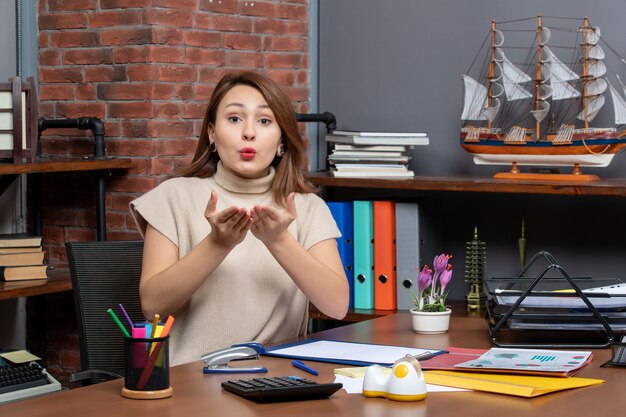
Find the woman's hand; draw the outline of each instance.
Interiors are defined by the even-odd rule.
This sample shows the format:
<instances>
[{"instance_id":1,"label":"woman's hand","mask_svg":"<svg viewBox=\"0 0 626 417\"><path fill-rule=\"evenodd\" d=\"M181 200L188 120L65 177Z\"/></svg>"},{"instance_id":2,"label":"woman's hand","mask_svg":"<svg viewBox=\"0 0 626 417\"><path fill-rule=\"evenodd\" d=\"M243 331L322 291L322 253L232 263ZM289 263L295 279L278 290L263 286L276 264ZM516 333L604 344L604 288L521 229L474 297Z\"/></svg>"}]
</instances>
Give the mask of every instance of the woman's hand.
<instances>
[{"instance_id":1,"label":"woman's hand","mask_svg":"<svg viewBox=\"0 0 626 417\"><path fill-rule=\"evenodd\" d=\"M219 212L216 211L218 198L217 193L212 190L210 199L205 210L205 216L211 226L211 231L208 237L217 245L227 248L232 248L243 241L252 223L252 218L247 209L234 206L225 209Z\"/></svg>"},{"instance_id":2,"label":"woman's hand","mask_svg":"<svg viewBox=\"0 0 626 417\"><path fill-rule=\"evenodd\" d=\"M270 244L279 240L282 235L286 232L289 225L295 220L297 216L294 198L295 194L291 192L286 199L286 210L280 210L273 207L267 206L256 205L251 209L250 213L252 220L251 232L266 245Z\"/></svg>"}]
</instances>

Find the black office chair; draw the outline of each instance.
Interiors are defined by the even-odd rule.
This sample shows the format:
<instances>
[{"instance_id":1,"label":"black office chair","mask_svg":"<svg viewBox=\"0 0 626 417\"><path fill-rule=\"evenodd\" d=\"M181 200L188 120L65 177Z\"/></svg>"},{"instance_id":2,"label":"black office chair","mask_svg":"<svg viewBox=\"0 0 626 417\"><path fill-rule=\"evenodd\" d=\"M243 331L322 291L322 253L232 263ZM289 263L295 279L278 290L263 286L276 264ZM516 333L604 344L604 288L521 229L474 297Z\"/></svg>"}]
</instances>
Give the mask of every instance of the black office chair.
<instances>
[{"instance_id":1,"label":"black office chair","mask_svg":"<svg viewBox=\"0 0 626 417\"><path fill-rule=\"evenodd\" d=\"M128 324L121 312L118 304L122 304L133 322L143 320L139 294L139 285L141 270L143 247L143 241L99 241L95 242L65 242L71 276L79 333L81 364L81 371L70 375L70 382L80 382L84 385L122 377L124 373L123 333L106 310L112 308L124 326L129 329Z\"/></svg>"}]
</instances>

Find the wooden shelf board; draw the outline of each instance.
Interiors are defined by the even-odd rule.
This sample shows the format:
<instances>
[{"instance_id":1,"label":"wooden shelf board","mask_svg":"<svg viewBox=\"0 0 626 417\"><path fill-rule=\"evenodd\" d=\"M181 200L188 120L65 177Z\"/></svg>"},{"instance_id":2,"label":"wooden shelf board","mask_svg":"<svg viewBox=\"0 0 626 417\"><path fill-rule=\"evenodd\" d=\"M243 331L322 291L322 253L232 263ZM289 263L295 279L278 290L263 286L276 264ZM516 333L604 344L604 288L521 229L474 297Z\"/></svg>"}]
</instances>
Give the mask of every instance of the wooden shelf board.
<instances>
[{"instance_id":1,"label":"wooden shelf board","mask_svg":"<svg viewBox=\"0 0 626 417\"><path fill-rule=\"evenodd\" d=\"M133 160L128 158L85 159L71 159L43 159L39 161L30 163L0 163L0 175L28 174L35 173L67 172L84 171L90 171L112 169L125 169L133 167Z\"/></svg>"},{"instance_id":2,"label":"wooden shelf board","mask_svg":"<svg viewBox=\"0 0 626 417\"><path fill-rule=\"evenodd\" d=\"M412 178L334 178L330 172L307 172L304 176L317 186L359 188L370 188L423 191L487 192L497 193L575 195L620 196L626 196L626 179L605 179L589 182L516 180L496 179L489 177L461 176L416 176Z\"/></svg>"},{"instance_id":3,"label":"wooden shelf board","mask_svg":"<svg viewBox=\"0 0 626 417\"><path fill-rule=\"evenodd\" d=\"M72 289L70 274L68 269L53 269L48 271L48 279L34 280L27 280L7 282L0 282L0 300L7 300L22 297L26 297L68 291Z\"/></svg>"}]
</instances>

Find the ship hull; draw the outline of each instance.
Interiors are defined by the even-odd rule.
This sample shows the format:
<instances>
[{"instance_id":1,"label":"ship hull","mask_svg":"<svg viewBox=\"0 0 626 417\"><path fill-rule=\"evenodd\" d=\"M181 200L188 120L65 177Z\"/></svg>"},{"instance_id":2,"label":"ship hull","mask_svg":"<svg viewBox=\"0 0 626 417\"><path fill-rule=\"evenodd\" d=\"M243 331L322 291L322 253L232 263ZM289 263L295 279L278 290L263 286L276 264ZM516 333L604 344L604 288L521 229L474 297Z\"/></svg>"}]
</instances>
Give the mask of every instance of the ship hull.
<instances>
[{"instance_id":1,"label":"ship hull","mask_svg":"<svg viewBox=\"0 0 626 417\"><path fill-rule=\"evenodd\" d=\"M509 165L515 162L519 165L530 166L571 166L578 165L582 167L605 167L609 165L615 155L626 146L626 138L591 139L581 140L574 140L568 144L554 144L548 141L527 142L519 144L506 144L502 139L480 139L476 142L465 142L462 136L460 145L474 156L474 162L478 165Z\"/></svg>"}]
</instances>

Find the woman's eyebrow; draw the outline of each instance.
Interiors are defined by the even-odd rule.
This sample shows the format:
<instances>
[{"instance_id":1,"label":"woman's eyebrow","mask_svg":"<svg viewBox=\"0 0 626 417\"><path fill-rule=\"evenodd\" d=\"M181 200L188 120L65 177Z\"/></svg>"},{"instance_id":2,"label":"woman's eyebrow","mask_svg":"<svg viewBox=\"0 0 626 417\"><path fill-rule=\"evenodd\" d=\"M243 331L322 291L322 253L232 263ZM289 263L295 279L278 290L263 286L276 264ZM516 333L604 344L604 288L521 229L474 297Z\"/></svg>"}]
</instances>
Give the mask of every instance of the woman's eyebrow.
<instances>
[{"instance_id":1,"label":"woman's eyebrow","mask_svg":"<svg viewBox=\"0 0 626 417\"><path fill-rule=\"evenodd\" d=\"M231 107L231 106L244 108L245 107L244 104L236 102L234 102L226 105L225 108ZM268 109L271 107L267 104L263 104L258 106L257 107L257 108L262 109Z\"/></svg>"}]
</instances>

